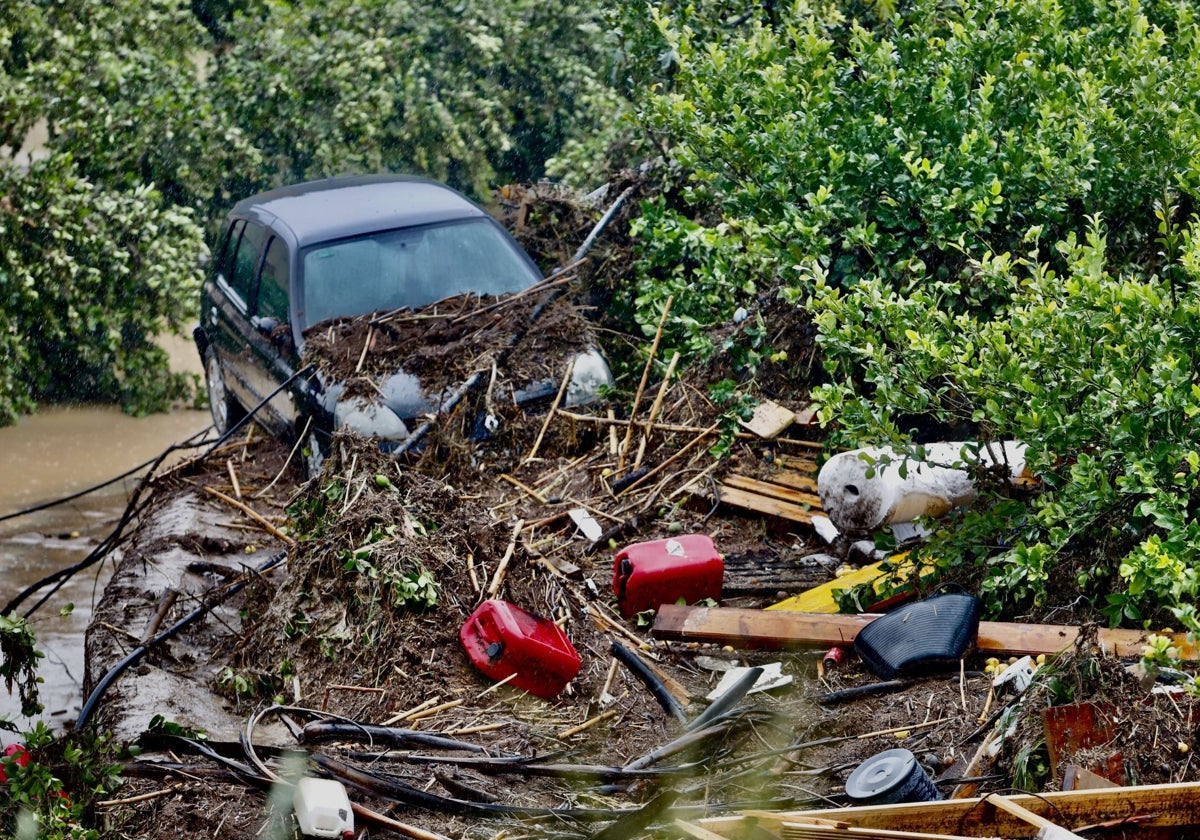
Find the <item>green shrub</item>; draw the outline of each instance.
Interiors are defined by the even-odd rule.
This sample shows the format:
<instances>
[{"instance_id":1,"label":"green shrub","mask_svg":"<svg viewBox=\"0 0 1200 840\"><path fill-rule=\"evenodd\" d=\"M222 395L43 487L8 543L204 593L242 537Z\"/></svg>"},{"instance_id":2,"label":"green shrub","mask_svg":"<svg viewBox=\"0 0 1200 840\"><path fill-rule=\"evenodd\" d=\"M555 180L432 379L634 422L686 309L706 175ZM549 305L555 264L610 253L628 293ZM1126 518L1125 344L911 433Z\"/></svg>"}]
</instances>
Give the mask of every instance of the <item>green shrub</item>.
<instances>
[{"instance_id":1,"label":"green shrub","mask_svg":"<svg viewBox=\"0 0 1200 840\"><path fill-rule=\"evenodd\" d=\"M1200 247L1196 223L1180 231L1181 250L1176 284L1155 275L1112 272L1103 228L1095 221L1081 242L1070 237L1057 248L1065 268L1061 273L1029 256L993 255L971 265L975 278L1000 302L991 313L954 312L943 283L923 276L912 294L903 297L876 278L843 291L816 274L813 302L832 383L817 390L823 419L840 424L840 443L907 439L898 417L915 417L986 440L1018 439L1028 444L1027 461L1044 486L1027 506L994 496L938 537L929 552L947 566L982 565L983 589L992 610L1046 605L1051 570L1071 561L1077 587L1113 624L1161 619L1165 608L1195 626L1189 605L1200 592L1200 525L1193 519L1200 493Z\"/></svg>"},{"instance_id":2,"label":"green shrub","mask_svg":"<svg viewBox=\"0 0 1200 840\"><path fill-rule=\"evenodd\" d=\"M699 300L716 304L702 324L727 317L737 300L781 282L805 288L811 262L836 286L874 275L901 291L935 279L958 308L989 311L1002 302L975 282L970 262L1019 249L1032 228L1043 259L1057 260L1052 244L1082 230L1089 213L1109 220L1109 258L1159 265L1152 209L1166 195L1187 217L1194 207L1200 151L1200 71L1194 8L1189 2L1060 3L1055 0L980 0L952 5L916 0L884 23L866 27L835 4L793 4L772 26L755 21L723 40L692 28L686 11L657 21L676 69L669 84L645 100L639 112L647 131L660 139L677 174L678 191L639 230L644 249L638 314L643 325L655 321L656 283L686 285Z\"/></svg>"},{"instance_id":3,"label":"green shrub","mask_svg":"<svg viewBox=\"0 0 1200 840\"><path fill-rule=\"evenodd\" d=\"M168 373L166 354L152 343L157 335L182 331L193 319L200 275L199 256L204 250L201 231L190 212L168 204L150 187L122 193L104 189L80 177L69 157L55 156L34 165L27 174L0 172L0 191L6 195L0 206L0 342L9 352L0 373L0 422L10 421L35 400L115 400L136 411L160 410L190 393L188 380Z\"/></svg>"}]
</instances>

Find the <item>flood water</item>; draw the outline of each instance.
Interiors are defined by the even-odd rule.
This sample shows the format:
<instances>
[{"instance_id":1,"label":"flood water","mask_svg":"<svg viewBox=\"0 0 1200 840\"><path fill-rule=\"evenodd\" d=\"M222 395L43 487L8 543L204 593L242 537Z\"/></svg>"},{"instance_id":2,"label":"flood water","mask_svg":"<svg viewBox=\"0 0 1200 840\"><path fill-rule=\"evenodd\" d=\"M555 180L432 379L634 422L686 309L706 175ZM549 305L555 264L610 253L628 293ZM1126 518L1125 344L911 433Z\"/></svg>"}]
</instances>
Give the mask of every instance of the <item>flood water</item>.
<instances>
[{"instance_id":1,"label":"flood water","mask_svg":"<svg viewBox=\"0 0 1200 840\"><path fill-rule=\"evenodd\" d=\"M0 517L101 484L205 429L210 423L208 411L184 410L134 419L107 405L105 406L44 407L34 416L22 418L16 425L0 428ZM138 475L63 505L0 522L0 608L24 588L51 573L81 561L112 530L125 507L127 492L136 485ZM39 694L46 710L41 717L56 728L74 719L82 704L83 634L112 569L111 560L75 575L30 617L39 649L45 653L39 672L45 681ZM10 718L24 731L33 721L20 717L19 698L6 694L0 681L0 715ZM16 612L23 616L49 589L29 597ZM59 615L66 604L74 604L73 612L65 618ZM184 370L191 364L187 356L180 353ZM139 636L143 628L125 628Z\"/></svg>"}]
</instances>

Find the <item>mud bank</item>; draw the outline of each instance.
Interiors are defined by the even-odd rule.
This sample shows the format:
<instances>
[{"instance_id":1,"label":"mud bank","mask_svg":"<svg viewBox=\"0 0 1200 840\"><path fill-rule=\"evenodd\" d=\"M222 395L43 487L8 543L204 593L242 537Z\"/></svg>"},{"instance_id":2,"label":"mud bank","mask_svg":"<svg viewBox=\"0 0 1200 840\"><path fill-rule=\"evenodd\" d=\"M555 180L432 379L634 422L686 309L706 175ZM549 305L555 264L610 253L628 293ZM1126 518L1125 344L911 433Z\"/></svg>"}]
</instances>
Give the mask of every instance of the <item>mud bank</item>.
<instances>
[{"instance_id":1,"label":"mud bank","mask_svg":"<svg viewBox=\"0 0 1200 840\"><path fill-rule=\"evenodd\" d=\"M103 677L134 650L199 606L206 594L255 567L283 548L282 543L231 526L229 513L186 492L167 500L137 533L107 587L85 640L85 696L89 696ZM214 738L235 740L243 720L231 714L213 688L218 675L214 673L213 655L237 637L244 594L215 606L210 614L152 649L109 687L96 707L95 722L122 742L135 742L156 715L207 731ZM268 573L267 582L281 578L282 570Z\"/></svg>"}]
</instances>

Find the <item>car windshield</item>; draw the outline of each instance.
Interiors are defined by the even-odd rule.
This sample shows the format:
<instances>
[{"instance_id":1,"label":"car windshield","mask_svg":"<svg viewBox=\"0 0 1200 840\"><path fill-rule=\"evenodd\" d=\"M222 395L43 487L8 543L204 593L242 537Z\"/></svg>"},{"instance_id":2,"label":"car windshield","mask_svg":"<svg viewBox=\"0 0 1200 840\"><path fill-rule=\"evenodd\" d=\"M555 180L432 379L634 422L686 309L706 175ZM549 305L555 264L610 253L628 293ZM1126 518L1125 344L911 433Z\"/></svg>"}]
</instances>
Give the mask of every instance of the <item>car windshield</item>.
<instances>
[{"instance_id":1,"label":"car windshield","mask_svg":"<svg viewBox=\"0 0 1200 840\"><path fill-rule=\"evenodd\" d=\"M485 218L381 232L319 245L303 252L302 276L304 309L300 318L305 327L333 318L353 317L379 311L420 307L459 294L498 295L523 290L541 279L539 274L496 226Z\"/></svg>"}]
</instances>

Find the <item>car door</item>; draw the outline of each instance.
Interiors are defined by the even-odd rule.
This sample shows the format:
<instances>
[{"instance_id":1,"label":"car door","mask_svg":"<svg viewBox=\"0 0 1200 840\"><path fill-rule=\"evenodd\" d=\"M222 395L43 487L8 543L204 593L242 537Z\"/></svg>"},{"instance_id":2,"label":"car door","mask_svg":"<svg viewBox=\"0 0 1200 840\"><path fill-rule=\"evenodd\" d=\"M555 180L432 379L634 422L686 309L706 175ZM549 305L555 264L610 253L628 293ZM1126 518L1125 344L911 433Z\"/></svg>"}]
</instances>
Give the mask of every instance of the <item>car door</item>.
<instances>
[{"instance_id":1,"label":"car door","mask_svg":"<svg viewBox=\"0 0 1200 840\"><path fill-rule=\"evenodd\" d=\"M206 334L219 359L225 375L226 387L243 407L253 407L257 402L246 380L246 371L253 358L248 336L254 331L249 320L251 314L250 305L262 245L265 239L265 229L257 223L243 219L235 219L229 226L222 253L207 290L208 312L203 313Z\"/></svg>"},{"instance_id":2,"label":"car door","mask_svg":"<svg viewBox=\"0 0 1200 840\"><path fill-rule=\"evenodd\" d=\"M251 363L246 365L243 371L247 388L253 395L255 405L293 375L298 366L298 352L294 342L289 308L289 253L285 241L277 235L269 235L255 282L250 308L248 344L251 352ZM285 435L294 428L298 412L292 393L286 390L274 396L264 409L263 421L277 434Z\"/></svg>"}]
</instances>

